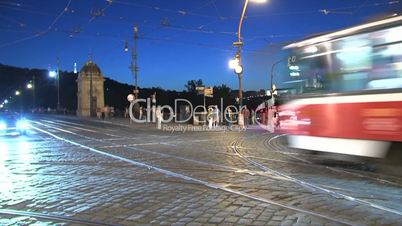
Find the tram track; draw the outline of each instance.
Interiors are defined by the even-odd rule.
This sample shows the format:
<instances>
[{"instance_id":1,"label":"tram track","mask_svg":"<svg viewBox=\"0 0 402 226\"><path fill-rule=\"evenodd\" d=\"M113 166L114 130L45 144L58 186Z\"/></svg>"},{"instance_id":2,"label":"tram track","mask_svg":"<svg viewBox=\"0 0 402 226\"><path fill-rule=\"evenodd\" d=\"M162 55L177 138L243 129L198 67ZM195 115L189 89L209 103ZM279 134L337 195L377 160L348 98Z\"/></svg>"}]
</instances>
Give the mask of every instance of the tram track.
<instances>
[{"instance_id":1,"label":"tram track","mask_svg":"<svg viewBox=\"0 0 402 226\"><path fill-rule=\"evenodd\" d=\"M291 155L283 151L279 150L272 145L270 145L273 140L285 135L279 135L268 139L269 148L274 147L276 152L297 161L290 161L289 163L293 164L295 163L299 165L305 165L310 167L314 167L326 169L331 171L345 173L362 178L365 178L378 181L378 182L390 184L396 186L402 186L402 185L397 183L382 179L374 178L360 174L347 171L342 169L326 166L317 165L310 161L302 158ZM168 157L179 158L186 161L196 161L196 163L206 164L211 166L218 167L218 168L223 166L209 163L207 163L196 160L174 156L168 154L164 154L157 152L149 151L141 148L135 147L141 145L127 145L115 144L111 142L106 143L111 143L114 145L109 145L111 148L115 147L119 147L128 148L137 151L144 151L152 154L156 154L161 155L164 157ZM61 128L54 125L51 126L43 125L52 128L56 128L61 131L76 135L86 139L94 140L100 142L104 142L104 139L98 139L80 134L65 130ZM260 157L250 156L244 156L250 158L259 158L265 161L273 161L285 163L287 161L270 159L265 159ZM236 168L236 169L232 168L228 170L234 170L237 172L246 172L242 169ZM225 152L212 151L214 152L223 154L230 155L229 153ZM149 145L156 144L164 144L164 142L150 143ZM98 131L94 130L87 130L89 131L99 133ZM254 172L248 172L251 174L257 174ZM264 142L264 146L267 147L265 140ZM51 122L50 120L45 122ZM148 145L146 143L142 145ZM108 147L107 145L103 147Z\"/></svg>"},{"instance_id":2,"label":"tram track","mask_svg":"<svg viewBox=\"0 0 402 226\"><path fill-rule=\"evenodd\" d=\"M207 166L208 171L214 170L215 171L223 170L227 172L240 173L251 175L257 175L262 173L257 171L249 169L227 166L219 164L211 163L193 159L179 156L150 150L138 147L126 145L120 148L159 156L158 159L167 158L175 159L183 161L200 165ZM77 133L70 131L65 128L62 129L56 126L51 125L47 125L43 123L37 122L33 122L36 124L48 128L52 128L64 133L78 137L102 143L107 143L112 145L106 146L95 146L95 148L100 149L107 150L112 149L119 144L117 144L112 142L94 138ZM155 158L150 158L148 161L157 159ZM264 176L269 177L269 175L261 175ZM143 158L141 161L147 160ZM39 128L33 127L37 130ZM157 144L164 144L159 142ZM255 169L257 168L252 167ZM236 156L231 156L234 157Z\"/></svg>"},{"instance_id":3,"label":"tram track","mask_svg":"<svg viewBox=\"0 0 402 226\"><path fill-rule=\"evenodd\" d=\"M233 152L237 154L239 158L240 158L264 172L269 172L288 179L293 182L314 192L320 191L329 195L335 198L340 198L363 205L367 206L384 211L389 213L396 214L402 217L402 212L391 208L373 203L356 197L332 190L328 188L325 188L316 184L305 181L273 169L265 165L251 159L245 156L236 146L241 146L241 140L236 140L232 142L232 147Z\"/></svg>"},{"instance_id":4,"label":"tram track","mask_svg":"<svg viewBox=\"0 0 402 226\"><path fill-rule=\"evenodd\" d=\"M194 183L202 185L208 187L212 189L216 189L221 190L226 192L244 197L264 203L273 205L277 206L297 212L312 216L318 217L335 223L347 225L356 225L356 223L353 223L346 220L334 218L314 211L312 211L281 203L268 199L243 192L235 189L231 189L229 185L219 184L219 183L207 181L183 174L162 168L142 162L136 160L128 159L124 157L120 156L88 146L79 143L70 139L64 138L52 133L34 126L34 129L38 131L46 134L54 138L88 150L109 157L141 167L146 168L150 170L154 170L165 175L177 178Z\"/></svg>"},{"instance_id":5,"label":"tram track","mask_svg":"<svg viewBox=\"0 0 402 226\"><path fill-rule=\"evenodd\" d=\"M275 151L292 159L300 161L304 163L297 163L299 164L303 164L311 166L315 166L317 167L319 166L328 170L333 171L337 173L344 173L361 178L372 180L379 182L383 184L387 184L395 186L402 187L402 182L400 183L388 180L383 178L379 178L378 176L385 176L390 177L388 176L389 175L369 173L373 175L368 176L361 173L348 171L349 170L342 169L338 167L333 167L325 165L318 165L316 164L312 161L298 157L293 156L295 155L289 154L287 151L277 150L282 147L277 147L277 145L273 145L272 142L277 139L281 138L281 137L287 135L285 134L281 134L283 135L279 135L269 138L267 138L264 142L264 146L271 149L274 148L274 152ZM400 178L395 178L398 179Z\"/></svg>"},{"instance_id":6,"label":"tram track","mask_svg":"<svg viewBox=\"0 0 402 226\"><path fill-rule=\"evenodd\" d=\"M226 181L222 181L216 180L212 179L214 180L205 181L213 184L217 184L218 186L222 186L222 184L226 183L227 188L231 188L230 186L233 184L227 184L227 182ZM263 171L263 170L260 170L260 174L258 171L253 171L252 173L248 172L242 172L253 176L266 176L266 173L268 173ZM169 155L165 155L164 153L164 157L169 158L173 158L177 159L177 156ZM238 143L232 144L234 143L228 145L231 147L234 146L234 147L241 146L240 143ZM81 135L78 133L68 133L66 134L77 136L79 137ZM239 171L228 170L232 173L239 173ZM133 160L135 161L139 161L143 163L144 160L142 159L138 160ZM158 152L155 152L157 153L152 152L150 153L155 154L162 154ZM185 171L189 169L187 169L180 169L180 171ZM317 190L310 187L309 186L309 190ZM151 164L154 166L155 163L144 163L147 164ZM85 139L88 136L82 135L85 137L80 137ZM276 176L281 177L283 178L283 177L277 174L276 175ZM247 193L248 195L248 191L244 191L246 195ZM206 163L206 166L211 164L210 163ZM221 166L223 165L219 165L213 164L216 166ZM135 148L131 150L134 150L139 151ZM184 175L188 173L183 174L183 172L179 173ZM250 163L246 161L247 164L250 165ZM163 167L161 168L165 169L168 167ZM252 165L256 168L258 168L259 167ZM306 210L310 211L307 209L302 208L302 209ZM262 198L259 196L257 196L257 198ZM176 169L169 169L172 170L178 170ZM283 204L283 202L282 202L278 204ZM291 205L289 206L293 207L295 206ZM59 131L62 132L64 133L64 131ZM157 165L160 165L158 162ZM162 166L157 166L157 167L161 167ZM94 140L98 140L100 139L96 139ZM124 148L128 148L130 147L126 147ZM288 179L289 178L284 178L286 179ZM46 127L49 128L49 127L50 126ZM65 130L67 128L63 129ZM101 142L103 141L101 140L100 140ZM236 156L235 156L236 158L238 157ZM340 197L335 197L338 198ZM269 198L268 201L270 200Z\"/></svg>"},{"instance_id":7,"label":"tram track","mask_svg":"<svg viewBox=\"0 0 402 226\"><path fill-rule=\"evenodd\" d=\"M98 221L94 221L92 220L74 217L70 216L53 214L47 213L41 213L28 211L24 211L9 209L0 209L0 215L24 216L31 217L39 219L48 220L65 223L72 223L84 225L105 226L118 226L115 224L111 224Z\"/></svg>"}]
</instances>

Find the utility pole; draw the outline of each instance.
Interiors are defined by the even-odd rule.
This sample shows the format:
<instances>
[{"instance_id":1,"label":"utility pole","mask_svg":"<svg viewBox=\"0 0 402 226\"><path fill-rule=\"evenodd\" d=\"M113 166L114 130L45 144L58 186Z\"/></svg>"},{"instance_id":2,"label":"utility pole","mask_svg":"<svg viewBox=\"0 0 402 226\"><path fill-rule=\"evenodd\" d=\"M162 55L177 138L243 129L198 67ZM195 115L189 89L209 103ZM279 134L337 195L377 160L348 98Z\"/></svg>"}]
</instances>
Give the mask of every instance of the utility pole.
<instances>
[{"instance_id":1,"label":"utility pole","mask_svg":"<svg viewBox=\"0 0 402 226\"><path fill-rule=\"evenodd\" d=\"M288 59L286 58L279 60L273 63L271 67L270 82L270 88L272 92L273 90L273 82L274 74L274 70L277 64L278 64Z\"/></svg>"},{"instance_id":2,"label":"utility pole","mask_svg":"<svg viewBox=\"0 0 402 226\"><path fill-rule=\"evenodd\" d=\"M58 57L57 59L57 111L61 110L60 109L60 61Z\"/></svg>"},{"instance_id":3,"label":"utility pole","mask_svg":"<svg viewBox=\"0 0 402 226\"><path fill-rule=\"evenodd\" d=\"M33 109L37 108L36 107L36 88L35 77L36 79L35 73L32 77L32 86L33 102Z\"/></svg>"},{"instance_id":4,"label":"utility pole","mask_svg":"<svg viewBox=\"0 0 402 226\"><path fill-rule=\"evenodd\" d=\"M243 72L242 61L241 52L243 43L241 41L233 43L235 44L233 45L238 47L236 57L237 55L239 64L241 67L241 69L239 73L237 73L239 82L239 90L238 94L239 100L239 109L241 109L243 105L243 91L242 84Z\"/></svg>"},{"instance_id":5,"label":"utility pole","mask_svg":"<svg viewBox=\"0 0 402 226\"><path fill-rule=\"evenodd\" d=\"M138 100L138 92L139 94L138 85L138 72L137 55L137 50L138 32L138 27L136 24L134 27L134 46L132 50L132 59L130 69L131 67L134 77L134 84L135 88L133 92L136 100L137 98Z\"/></svg>"}]
</instances>

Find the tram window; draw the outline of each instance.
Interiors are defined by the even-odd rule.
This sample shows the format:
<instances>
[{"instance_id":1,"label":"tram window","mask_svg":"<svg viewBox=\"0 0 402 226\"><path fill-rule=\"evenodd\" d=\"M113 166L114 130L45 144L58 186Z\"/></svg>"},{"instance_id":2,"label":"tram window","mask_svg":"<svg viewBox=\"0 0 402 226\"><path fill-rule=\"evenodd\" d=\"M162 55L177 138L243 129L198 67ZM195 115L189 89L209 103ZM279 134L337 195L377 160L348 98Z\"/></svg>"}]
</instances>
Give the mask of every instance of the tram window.
<instances>
[{"instance_id":1,"label":"tram window","mask_svg":"<svg viewBox=\"0 0 402 226\"><path fill-rule=\"evenodd\" d=\"M368 76L366 72L357 72L359 73L354 73L344 74L343 77L343 83L341 87L341 92L346 92L351 91L362 90L366 89L366 87Z\"/></svg>"},{"instance_id":2,"label":"tram window","mask_svg":"<svg viewBox=\"0 0 402 226\"><path fill-rule=\"evenodd\" d=\"M320 45L321 52L313 54L307 54L301 49L295 49L296 55L300 55L298 64L301 68L300 77L292 78L288 85L293 84L300 93L326 93L351 92L376 89L385 89L402 88L402 36L400 36L402 30L402 26L398 27L349 36L334 40L328 41Z\"/></svg>"}]
</instances>

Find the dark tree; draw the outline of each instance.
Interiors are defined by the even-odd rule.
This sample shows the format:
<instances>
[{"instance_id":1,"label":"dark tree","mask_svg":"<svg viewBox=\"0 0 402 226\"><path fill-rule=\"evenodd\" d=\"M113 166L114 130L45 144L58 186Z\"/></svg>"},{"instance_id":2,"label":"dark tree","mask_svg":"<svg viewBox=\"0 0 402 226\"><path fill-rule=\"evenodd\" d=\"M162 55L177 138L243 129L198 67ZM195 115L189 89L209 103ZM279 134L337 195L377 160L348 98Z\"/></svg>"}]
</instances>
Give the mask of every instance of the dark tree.
<instances>
[{"instance_id":1,"label":"dark tree","mask_svg":"<svg viewBox=\"0 0 402 226\"><path fill-rule=\"evenodd\" d=\"M187 92L192 93L196 93L196 87L204 86L202 79L197 79L199 80L192 80L188 81L186 85L185 86L187 90Z\"/></svg>"}]
</instances>

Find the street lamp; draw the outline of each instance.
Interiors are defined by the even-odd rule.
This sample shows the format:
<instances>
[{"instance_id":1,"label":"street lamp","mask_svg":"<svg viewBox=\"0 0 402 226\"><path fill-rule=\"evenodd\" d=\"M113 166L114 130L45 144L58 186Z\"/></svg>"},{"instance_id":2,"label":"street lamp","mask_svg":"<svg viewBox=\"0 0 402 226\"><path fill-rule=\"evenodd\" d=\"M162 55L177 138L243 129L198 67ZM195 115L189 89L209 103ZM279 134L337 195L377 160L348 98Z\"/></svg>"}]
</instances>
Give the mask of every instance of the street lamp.
<instances>
[{"instance_id":1,"label":"street lamp","mask_svg":"<svg viewBox=\"0 0 402 226\"><path fill-rule=\"evenodd\" d=\"M54 78L58 79L57 80L56 87L57 85L57 110L60 110L60 74L59 65L59 61L58 59L58 64L57 71L49 71L49 77Z\"/></svg>"},{"instance_id":2,"label":"street lamp","mask_svg":"<svg viewBox=\"0 0 402 226\"><path fill-rule=\"evenodd\" d=\"M32 107L35 108L36 106L36 102L35 93L36 89L35 84L35 75L33 75L32 78L31 82L30 80L29 82L26 86L27 89L32 90Z\"/></svg>"},{"instance_id":3,"label":"street lamp","mask_svg":"<svg viewBox=\"0 0 402 226\"><path fill-rule=\"evenodd\" d=\"M234 71L237 75L239 80L239 92L238 96L239 100L239 106L241 110L242 104L243 95L242 92L242 86L243 68L242 63L241 52L243 44L242 40L241 35L242 26L245 14L249 1L251 1L255 3L264 3L268 0L245 0L238 28L237 36L238 38L237 42L233 42L233 46L237 47L237 52L233 63L234 67L233 66Z\"/></svg>"},{"instance_id":4,"label":"street lamp","mask_svg":"<svg viewBox=\"0 0 402 226\"><path fill-rule=\"evenodd\" d=\"M18 96L22 93L18 90L16 90L15 93L16 96Z\"/></svg>"},{"instance_id":5,"label":"street lamp","mask_svg":"<svg viewBox=\"0 0 402 226\"><path fill-rule=\"evenodd\" d=\"M49 77L54 78L56 78L57 74L57 72L55 71L49 71Z\"/></svg>"}]
</instances>

